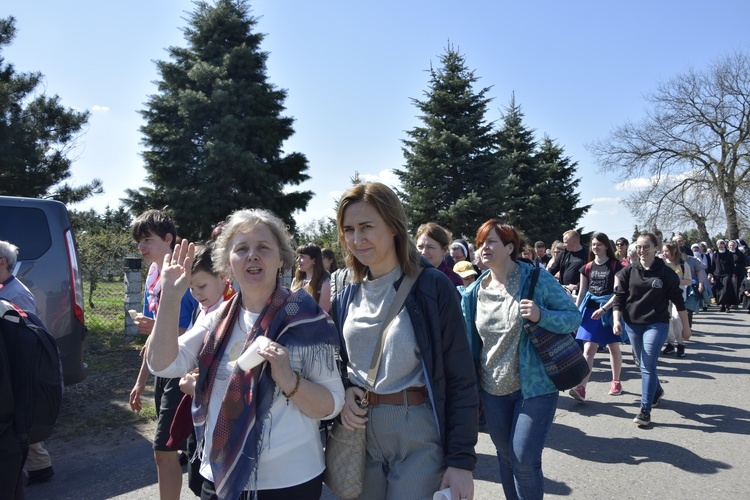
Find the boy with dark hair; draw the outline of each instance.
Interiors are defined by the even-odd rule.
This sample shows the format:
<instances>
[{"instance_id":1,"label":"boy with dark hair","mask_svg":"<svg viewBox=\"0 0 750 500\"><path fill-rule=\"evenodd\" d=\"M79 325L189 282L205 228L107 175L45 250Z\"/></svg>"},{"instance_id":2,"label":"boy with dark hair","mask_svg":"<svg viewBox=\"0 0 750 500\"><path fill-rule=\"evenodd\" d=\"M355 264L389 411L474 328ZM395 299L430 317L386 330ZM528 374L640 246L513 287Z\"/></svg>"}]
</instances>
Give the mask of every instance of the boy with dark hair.
<instances>
[{"instance_id":1,"label":"boy with dark hair","mask_svg":"<svg viewBox=\"0 0 750 500\"><path fill-rule=\"evenodd\" d=\"M150 265L144 291L144 303L143 312L134 319L140 333L147 335L151 333L158 308L161 289L160 272L166 255L171 253L176 243L176 227L169 214L162 210L150 210L140 215L132 224L132 234L144 261ZM179 499L182 482L182 472L177 453L166 445L170 435L169 431L177 408L182 398L182 393L179 387L179 378L169 379L156 377L154 390L156 411L158 416L156 432L153 445L161 499ZM148 341L141 354L143 359L136 384L130 394L130 406L135 411L142 410L141 395L144 390L149 374L145 359L145 351L148 347ZM191 324L192 313L198 304L188 291L182 298L179 323L180 334L184 333Z\"/></svg>"},{"instance_id":2,"label":"boy with dark hair","mask_svg":"<svg viewBox=\"0 0 750 500\"><path fill-rule=\"evenodd\" d=\"M534 250L536 255L534 261L535 264L542 269L546 269L547 265L551 259L551 256L547 254L545 242L541 241L536 241L534 245Z\"/></svg>"}]
</instances>

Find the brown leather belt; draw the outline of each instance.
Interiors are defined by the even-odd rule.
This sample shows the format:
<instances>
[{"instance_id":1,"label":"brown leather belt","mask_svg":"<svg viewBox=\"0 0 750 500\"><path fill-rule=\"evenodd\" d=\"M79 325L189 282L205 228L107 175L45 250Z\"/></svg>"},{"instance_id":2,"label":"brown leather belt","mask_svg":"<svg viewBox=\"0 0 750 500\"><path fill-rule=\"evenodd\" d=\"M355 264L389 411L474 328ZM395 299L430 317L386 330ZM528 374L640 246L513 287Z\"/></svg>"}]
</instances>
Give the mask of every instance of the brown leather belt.
<instances>
[{"instance_id":1,"label":"brown leather belt","mask_svg":"<svg viewBox=\"0 0 750 500\"><path fill-rule=\"evenodd\" d=\"M372 406L384 404L393 405L399 405L418 406L423 404L428 395L427 388L423 386L421 387L410 387L400 392L387 394L378 394L370 392L368 395L368 406Z\"/></svg>"}]
</instances>

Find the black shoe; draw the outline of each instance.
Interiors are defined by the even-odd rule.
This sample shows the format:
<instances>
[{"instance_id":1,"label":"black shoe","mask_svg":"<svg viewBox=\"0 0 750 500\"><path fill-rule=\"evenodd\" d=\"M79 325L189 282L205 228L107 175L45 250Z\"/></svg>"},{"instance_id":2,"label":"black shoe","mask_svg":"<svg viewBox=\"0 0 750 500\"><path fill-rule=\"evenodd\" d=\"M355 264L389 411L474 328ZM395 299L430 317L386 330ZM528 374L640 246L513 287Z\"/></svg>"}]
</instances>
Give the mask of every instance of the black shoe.
<instances>
[{"instance_id":1,"label":"black shoe","mask_svg":"<svg viewBox=\"0 0 750 500\"><path fill-rule=\"evenodd\" d=\"M54 469L50 466L45 468L38 470L28 472L28 485L33 485L31 484L46 482L50 480L54 475Z\"/></svg>"},{"instance_id":2,"label":"black shoe","mask_svg":"<svg viewBox=\"0 0 750 500\"><path fill-rule=\"evenodd\" d=\"M665 392L662 387L659 386L656 392L652 401L652 407L658 407L659 403Z\"/></svg>"},{"instance_id":3,"label":"black shoe","mask_svg":"<svg viewBox=\"0 0 750 500\"><path fill-rule=\"evenodd\" d=\"M726 307L725 305L721 305L720 310L720 312L726 312Z\"/></svg>"},{"instance_id":4,"label":"black shoe","mask_svg":"<svg viewBox=\"0 0 750 500\"><path fill-rule=\"evenodd\" d=\"M675 352L675 348L673 345L669 344L667 344L665 348L661 351L661 354L665 355L669 355Z\"/></svg>"},{"instance_id":5,"label":"black shoe","mask_svg":"<svg viewBox=\"0 0 750 500\"><path fill-rule=\"evenodd\" d=\"M685 347L684 345L680 345L678 344L676 348L677 352L677 357L684 357L685 355Z\"/></svg>"},{"instance_id":6,"label":"black shoe","mask_svg":"<svg viewBox=\"0 0 750 500\"><path fill-rule=\"evenodd\" d=\"M707 306L703 306L702 309L705 313L708 309Z\"/></svg>"},{"instance_id":7,"label":"black shoe","mask_svg":"<svg viewBox=\"0 0 750 500\"><path fill-rule=\"evenodd\" d=\"M646 407L641 407L640 411L634 419L634 423L640 427L648 426L651 422L650 413L644 408Z\"/></svg>"}]
</instances>

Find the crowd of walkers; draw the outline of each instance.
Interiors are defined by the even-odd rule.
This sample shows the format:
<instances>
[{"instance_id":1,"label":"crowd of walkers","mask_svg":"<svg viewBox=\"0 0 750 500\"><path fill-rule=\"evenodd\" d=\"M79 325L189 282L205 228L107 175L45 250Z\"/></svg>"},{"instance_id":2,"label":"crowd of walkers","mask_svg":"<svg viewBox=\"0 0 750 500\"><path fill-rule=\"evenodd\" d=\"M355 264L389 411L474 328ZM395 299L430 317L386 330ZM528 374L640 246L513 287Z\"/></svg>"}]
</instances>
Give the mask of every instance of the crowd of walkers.
<instances>
[{"instance_id":1,"label":"crowd of walkers","mask_svg":"<svg viewBox=\"0 0 750 500\"><path fill-rule=\"evenodd\" d=\"M177 238L175 223L165 211L151 210L137 218L131 230L145 261L150 265L142 313L136 318L141 333L148 335L141 369L129 402L137 412L149 372L157 375L155 404L158 417L154 451L161 499L180 499L181 475L176 449L184 450L190 461L189 488L201 499L315 499L321 497L326 465L321 431L333 419L347 432L364 434L366 451L361 499L430 499L440 489L454 500L474 498L475 445L481 424L495 445L504 498L541 499L545 493L541 458L554 418L560 392L549 376L526 328L532 323L556 335L575 336L591 369L598 351L608 353L611 373L608 395L623 395L621 346L629 343L641 376L641 400L634 424L646 427L664 394L656 372L659 355L685 356L694 315L714 306L727 313L742 307L750 313L750 269L744 242L717 240L715 251L705 241L687 245L680 234L666 242L659 231L638 234L634 242L595 231L585 243L577 231L570 229L548 247L543 241L526 242L521 229L492 218L479 227L475 239L457 238L434 221L420 225L413 233L398 196L384 184L368 182L353 186L339 199L336 222L342 260L331 250L309 243L295 247L282 219L263 209L237 210L218 226L210 242L198 245ZM585 403L590 374L567 393ZM283 286L283 276L294 270L291 287Z\"/></svg>"}]
</instances>

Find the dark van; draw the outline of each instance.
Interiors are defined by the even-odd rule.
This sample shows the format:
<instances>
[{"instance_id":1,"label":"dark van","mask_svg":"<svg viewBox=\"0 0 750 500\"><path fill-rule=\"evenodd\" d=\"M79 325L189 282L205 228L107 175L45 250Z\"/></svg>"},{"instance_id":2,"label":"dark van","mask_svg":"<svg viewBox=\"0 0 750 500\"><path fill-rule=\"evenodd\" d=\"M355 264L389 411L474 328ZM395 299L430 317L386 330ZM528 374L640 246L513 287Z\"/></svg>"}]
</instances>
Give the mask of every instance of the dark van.
<instances>
[{"instance_id":1,"label":"dark van","mask_svg":"<svg viewBox=\"0 0 750 500\"><path fill-rule=\"evenodd\" d=\"M0 196L0 240L8 241L19 248L18 262L11 272L30 289L36 300L37 315L42 319L50 332L56 339L61 355L65 385L69 385L84 380L86 373L83 357L83 341L87 331L84 325L83 290L78 264L78 256L70 219L65 205L57 201L40 199Z\"/></svg>"}]
</instances>

